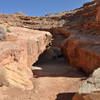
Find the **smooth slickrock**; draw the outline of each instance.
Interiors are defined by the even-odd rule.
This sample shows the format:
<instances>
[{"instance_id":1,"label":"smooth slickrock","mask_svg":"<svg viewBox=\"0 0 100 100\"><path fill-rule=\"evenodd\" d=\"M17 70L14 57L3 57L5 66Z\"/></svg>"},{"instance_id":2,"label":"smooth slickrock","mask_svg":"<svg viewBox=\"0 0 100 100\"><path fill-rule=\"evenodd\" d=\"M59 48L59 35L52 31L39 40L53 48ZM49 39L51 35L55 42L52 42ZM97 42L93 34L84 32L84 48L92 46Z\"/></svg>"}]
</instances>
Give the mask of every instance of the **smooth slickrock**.
<instances>
[{"instance_id":1,"label":"smooth slickrock","mask_svg":"<svg viewBox=\"0 0 100 100\"><path fill-rule=\"evenodd\" d=\"M96 69L98 70L95 70L91 77L86 80L80 88L78 93L73 97L73 100L100 100L100 68Z\"/></svg>"},{"instance_id":2,"label":"smooth slickrock","mask_svg":"<svg viewBox=\"0 0 100 100\"><path fill-rule=\"evenodd\" d=\"M25 89L32 89L33 87L33 85L30 79L31 79L33 75L32 74L31 68L32 64L36 62L38 60L38 56L45 50L47 45L48 45L51 40L52 37L50 33L49 32L33 30L28 29L24 28L16 27L7 27L7 32L4 36L4 40L1 40L0 43L0 84L3 85L11 86L20 88Z\"/></svg>"}]
</instances>

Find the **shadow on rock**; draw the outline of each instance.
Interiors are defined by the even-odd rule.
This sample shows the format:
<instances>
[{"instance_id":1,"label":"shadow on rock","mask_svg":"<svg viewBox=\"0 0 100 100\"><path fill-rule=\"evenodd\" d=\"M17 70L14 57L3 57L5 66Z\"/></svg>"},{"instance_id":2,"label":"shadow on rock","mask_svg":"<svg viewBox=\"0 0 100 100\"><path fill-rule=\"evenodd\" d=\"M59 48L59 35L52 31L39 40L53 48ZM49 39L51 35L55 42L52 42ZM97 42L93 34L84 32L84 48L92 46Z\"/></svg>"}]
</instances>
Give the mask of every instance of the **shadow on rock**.
<instances>
[{"instance_id":1,"label":"shadow on rock","mask_svg":"<svg viewBox=\"0 0 100 100\"><path fill-rule=\"evenodd\" d=\"M54 100L72 100L73 97L75 93L60 93L56 96L58 97Z\"/></svg>"},{"instance_id":2,"label":"shadow on rock","mask_svg":"<svg viewBox=\"0 0 100 100\"><path fill-rule=\"evenodd\" d=\"M58 59L54 59L49 61L41 62L37 62L37 63L33 65L33 76L37 78L38 77L73 77L74 78L81 77L81 78L85 76L85 74L81 71L77 69L74 67L72 67L67 64L65 59L63 58L56 58Z\"/></svg>"}]
</instances>

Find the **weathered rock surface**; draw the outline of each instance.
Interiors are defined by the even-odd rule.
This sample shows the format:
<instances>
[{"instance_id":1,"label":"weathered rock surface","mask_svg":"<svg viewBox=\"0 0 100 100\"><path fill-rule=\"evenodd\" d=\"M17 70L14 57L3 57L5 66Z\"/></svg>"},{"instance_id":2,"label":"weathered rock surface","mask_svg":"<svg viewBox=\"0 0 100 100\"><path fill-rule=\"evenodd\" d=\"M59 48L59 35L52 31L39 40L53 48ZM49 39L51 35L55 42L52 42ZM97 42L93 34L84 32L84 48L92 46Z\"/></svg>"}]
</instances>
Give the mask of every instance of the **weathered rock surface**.
<instances>
[{"instance_id":1,"label":"weathered rock surface","mask_svg":"<svg viewBox=\"0 0 100 100\"><path fill-rule=\"evenodd\" d=\"M93 19L90 20L86 19L89 18L90 13L86 12L87 13L82 13L76 12L74 16L72 17L75 18L75 17L78 18L77 16L80 16L78 20L76 20L76 23L74 20L72 21L73 25L70 29L71 35L65 40L64 41L62 44L62 49L64 53L68 59L70 64L79 68L83 69L86 73L90 73L94 71L93 70L99 67L100 67L100 61L99 63L100 59L100 24L94 20L95 17L96 19L96 16L92 17ZM87 5L93 8L93 6L91 5L86 4L84 5L87 9ZM85 20L83 16L85 15ZM88 13L87 14L87 15L84 14ZM84 21L87 20L87 22ZM75 23L75 24L73 23L74 21ZM94 3L93 5L95 5ZM81 17L81 21L80 19ZM82 20L83 18L83 22ZM93 9L92 10L93 12Z\"/></svg>"},{"instance_id":2,"label":"weathered rock surface","mask_svg":"<svg viewBox=\"0 0 100 100\"><path fill-rule=\"evenodd\" d=\"M0 15L0 21L1 25L2 23L7 26L17 26L24 27L28 28L33 29L43 30L51 32L53 36L53 41L52 45L55 49L55 47L60 47L63 43L62 49L64 53L69 61L70 64L79 68L83 69L85 72L90 73L96 68L99 67L100 63L100 53L99 55L100 49L100 27L99 23L97 23L95 22L99 20L99 10L97 15L97 4L93 1L83 5L83 7L73 10L73 11L57 13L55 14L47 15L43 17L27 16L19 13L10 15ZM63 39L64 41L62 44ZM66 40L66 44L65 42Z\"/></svg>"},{"instance_id":3,"label":"weathered rock surface","mask_svg":"<svg viewBox=\"0 0 100 100\"><path fill-rule=\"evenodd\" d=\"M91 77L86 80L83 84L79 90L79 94L78 92L74 97L73 100L100 100L100 68L96 69L98 70L95 70Z\"/></svg>"},{"instance_id":4,"label":"weathered rock surface","mask_svg":"<svg viewBox=\"0 0 100 100\"><path fill-rule=\"evenodd\" d=\"M81 34L79 33L73 35L68 38L69 39L64 40L64 42L62 44L63 51L67 58L68 58L69 62L72 66L75 66L82 69L87 73L89 73L93 72L93 70L99 67L100 67L100 37L99 30L100 32L99 26L97 29L97 26L95 31L93 28L96 27L91 25L90 26L86 26L86 28L83 27L83 30L81 30ZM90 27L92 28L88 30L87 28ZM84 33L85 32L87 33Z\"/></svg>"},{"instance_id":5,"label":"weathered rock surface","mask_svg":"<svg viewBox=\"0 0 100 100\"><path fill-rule=\"evenodd\" d=\"M100 20L100 6L97 7L97 12L96 21L99 22Z\"/></svg>"},{"instance_id":6,"label":"weathered rock surface","mask_svg":"<svg viewBox=\"0 0 100 100\"><path fill-rule=\"evenodd\" d=\"M100 53L99 55L100 49L100 25L99 23L100 9L98 1L97 3L93 1L85 4L80 8L72 11L67 12L67 11L59 13L47 15L43 17L27 16L23 14L19 13L8 15L1 14L0 17L0 23L5 25L8 26L12 26L23 27L31 29L35 29L48 31L52 33L53 37L53 41L52 46L56 47L60 47L62 43L63 44L62 49L67 57L71 65L78 67L84 70L85 72L90 73L96 68L99 67L100 63L99 64L100 57ZM64 40L65 40L63 43L61 42ZM97 1L99 0L95 0ZM66 40L66 44L65 42Z\"/></svg>"},{"instance_id":7,"label":"weathered rock surface","mask_svg":"<svg viewBox=\"0 0 100 100\"><path fill-rule=\"evenodd\" d=\"M97 4L97 10L96 21L99 22L100 20L100 0L95 0Z\"/></svg>"},{"instance_id":8,"label":"weathered rock surface","mask_svg":"<svg viewBox=\"0 0 100 100\"><path fill-rule=\"evenodd\" d=\"M49 32L33 30L28 29L19 27L7 27L7 31L9 31L4 35L4 39L0 41L0 84L3 85L11 86L20 88L25 89L32 89L33 87L33 85L30 79L31 79L33 75L32 74L31 68L32 64L36 62L38 60L38 56L45 50L47 45L48 45L52 38L50 33Z\"/></svg>"},{"instance_id":9,"label":"weathered rock surface","mask_svg":"<svg viewBox=\"0 0 100 100\"><path fill-rule=\"evenodd\" d=\"M80 8L72 11L53 14L47 15L43 17L28 16L21 13L18 13L9 15L1 14L0 17L0 24L2 24L9 28L9 29L6 35L5 30L4 28L1 32L0 30L0 81L1 85L9 85L22 88L25 89L32 89L33 87L32 83L30 80L31 76L32 78L31 66L33 62L34 64L37 60L39 55L45 50L46 46L49 42L51 40L51 36L50 33L46 32L41 32L44 31L48 31L52 33L53 37L53 41L52 46L46 53L47 54L44 53L44 58L47 60L46 58L51 59L61 55L59 48L61 48L62 51L68 60L69 64L80 69L81 69L87 73L92 73L96 68L100 67L100 14L100 5L99 0L95 0L96 2L92 1L85 4ZM84 82L83 86L80 88L79 93L78 93L74 96L73 100L100 100L100 76L99 78L100 69L98 69L98 70L94 72L92 76ZM31 30L29 29L33 29L42 30L42 31ZM20 27L24 27L25 28L20 28ZM45 84L45 81L42 82ZM44 97L45 99L45 96L43 92ZM1 34L3 32L5 33L3 34ZM57 71L56 68L55 71ZM41 88L43 88L42 85ZM42 91L42 89L39 90Z\"/></svg>"}]
</instances>

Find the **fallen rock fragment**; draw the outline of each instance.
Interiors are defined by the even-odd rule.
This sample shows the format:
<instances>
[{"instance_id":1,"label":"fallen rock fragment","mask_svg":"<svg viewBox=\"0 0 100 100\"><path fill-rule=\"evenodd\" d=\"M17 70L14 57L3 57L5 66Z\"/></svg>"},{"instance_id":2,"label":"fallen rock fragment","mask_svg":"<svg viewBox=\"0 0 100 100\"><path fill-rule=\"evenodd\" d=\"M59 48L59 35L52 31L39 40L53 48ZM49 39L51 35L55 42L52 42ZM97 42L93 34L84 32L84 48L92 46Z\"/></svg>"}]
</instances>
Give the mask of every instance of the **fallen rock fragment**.
<instances>
[{"instance_id":1,"label":"fallen rock fragment","mask_svg":"<svg viewBox=\"0 0 100 100\"><path fill-rule=\"evenodd\" d=\"M98 69L94 71L94 73L89 77L91 78L89 78L85 81L84 81L82 86L80 87L79 91L73 98L73 100L100 100L100 68L98 68Z\"/></svg>"}]
</instances>

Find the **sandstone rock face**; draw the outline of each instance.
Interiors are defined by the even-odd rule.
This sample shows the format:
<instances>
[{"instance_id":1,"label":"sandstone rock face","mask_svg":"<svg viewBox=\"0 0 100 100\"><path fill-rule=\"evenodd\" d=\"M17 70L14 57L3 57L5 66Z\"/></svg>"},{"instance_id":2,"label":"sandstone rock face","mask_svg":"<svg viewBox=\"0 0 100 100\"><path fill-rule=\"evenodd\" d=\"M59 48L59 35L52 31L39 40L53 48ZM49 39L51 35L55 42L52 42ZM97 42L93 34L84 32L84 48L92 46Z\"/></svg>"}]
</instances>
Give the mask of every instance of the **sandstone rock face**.
<instances>
[{"instance_id":1,"label":"sandstone rock face","mask_svg":"<svg viewBox=\"0 0 100 100\"><path fill-rule=\"evenodd\" d=\"M91 34L85 34L81 35L83 34L79 35L81 34L78 35L78 34L74 36L72 36L65 40L62 44L63 51L67 58L68 58L69 62L72 66L75 66L82 69L87 73L89 73L93 72L93 70L99 67L100 67L100 35L96 35L96 34L94 35L90 33Z\"/></svg>"},{"instance_id":2,"label":"sandstone rock face","mask_svg":"<svg viewBox=\"0 0 100 100\"><path fill-rule=\"evenodd\" d=\"M100 65L100 53L99 55L100 49L100 25L96 20L98 21L100 17L99 16L99 9L97 15L97 4L93 1L83 5L81 8L72 11L66 12L67 11L54 14L47 15L43 17L27 16L20 13L8 15L5 15L1 14L0 17L0 23L5 25L8 26L12 26L23 27L31 29L35 29L47 31L51 32L53 36L53 40L52 47L56 48L60 48L61 47L64 54L67 58L68 59L70 64L79 68L83 69L86 73L90 73ZM63 41L64 39L64 43ZM61 45L62 43L62 47Z\"/></svg>"},{"instance_id":3,"label":"sandstone rock face","mask_svg":"<svg viewBox=\"0 0 100 100\"><path fill-rule=\"evenodd\" d=\"M4 35L4 40L2 41L0 41L0 84L3 85L11 86L20 88L25 89L32 89L33 87L33 85L30 79L31 79L33 75L32 74L31 68L32 64L36 62L38 60L38 56L45 50L47 45L48 45L51 40L52 37L50 33L49 32L33 30L28 29L24 28L16 27L8 27L9 31Z\"/></svg>"},{"instance_id":4,"label":"sandstone rock face","mask_svg":"<svg viewBox=\"0 0 100 100\"><path fill-rule=\"evenodd\" d=\"M97 12L96 21L99 22L100 20L100 6L97 7Z\"/></svg>"},{"instance_id":5,"label":"sandstone rock face","mask_svg":"<svg viewBox=\"0 0 100 100\"><path fill-rule=\"evenodd\" d=\"M95 0L97 4L97 10L96 21L99 22L100 20L100 0Z\"/></svg>"},{"instance_id":6,"label":"sandstone rock face","mask_svg":"<svg viewBox=\"0 0 100 100\"><path fill-rule=\"evenodd\" d=\"M90 20L87 20L88 17L89 19L89 15L90 15L87 11L88 15L86 15L87 14L81 12L80 10L79 12L77 12L72 16L73 20L70 22L73 23L70 27L70 35L67 39L62 42L62 50L67 58L68 58L69 63L73 66L77 66L75 67L80 68L83 70L87 73L92 73L94 69L98 68L99 66L100 68L100 53L99 55L100 51L100 26L98 22L95 22L94 18ZM84 10L86 9L89 4L85 4L84 6L85 6ZM74 19L78 17L76 16L80 16L79 19L75 20ZM82 14L85 14L85 20L84 18L84 15ZM91 13L93 13L92 10ZM87 22L85 21L86 19L87 21ZM83 18L83 22L82 20ZM95 17L96 19L96 16ZM87 18L86 17L87 16Z\"/></svg>"},{"instance_id":7,"label":"sandstone rock face","mask_svg":"<svg viewBox=\"0 0 100 100\"><path fill-rule=\"evenodd\" d=\"M78 9L71 11L67 11L54 14L47 15L42 17L31 16L27 16L23 14L17 12L16 14L12 14L8 15L4 14L0 14L0 24L3 24L7 26L14 26L27 28L32 29L47 31L51 32L53 36L53 46L60 47L61 42L68 37L69 37L70 33L74 30L72 30L73 27L76 28L76 26L80 26L80 24L85 23L91 22L95 21L96 11L96 7L97 9L95 2L92 2L84 4L84 6Z\"/></svg>"},{"instance_id":8,"label":"sandstone rock face","mask_svg":"<svg viewBox=\"0 0 100 100\"><path fill-rule=\"evenodd\" d=\"M96 69L98 70L95 70L91 77L86 80L83 84L79 90L79 93L74 96L73 100L100 100L100 68Z\"/></svg>"}]
</instances>

